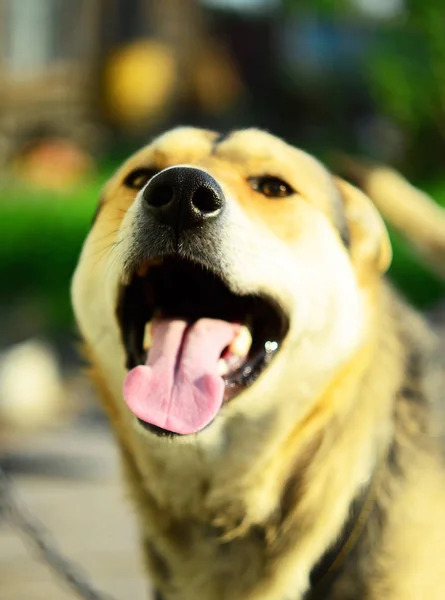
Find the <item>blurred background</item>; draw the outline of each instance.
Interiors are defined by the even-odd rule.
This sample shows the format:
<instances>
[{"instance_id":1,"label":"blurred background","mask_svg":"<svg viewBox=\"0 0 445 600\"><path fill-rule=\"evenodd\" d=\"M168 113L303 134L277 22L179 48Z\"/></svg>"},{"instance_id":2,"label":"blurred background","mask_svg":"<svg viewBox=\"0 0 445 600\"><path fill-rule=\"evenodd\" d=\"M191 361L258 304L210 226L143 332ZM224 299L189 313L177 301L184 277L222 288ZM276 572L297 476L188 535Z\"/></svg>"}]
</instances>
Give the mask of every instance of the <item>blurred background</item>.
<instances>
[{"instance_id":1,"label":"blurred background","mask_svg":"<svg viewBox=\"0 0 445 600\"><path fill-rule=\"evenodd\" d=\"M70 279L102 185L123 159L162 130L182 123L223 130L247 126L263 127L329 162L333 151L340 150L367 156L395 166L438 201L445 204L445 7L442 0L131 0L0 0L0 463L68 544L75 556L85 559L84 533L88 527L93 555L86 560L106 588L137 599L141 588L136 567L129 566L133 543L120 501L112 446L81 369L69 296ZM0 600L67 598L37 563L26 559L26 550L0 520L0 583ZM396 254L390 275L417 306L427 309L443 294L443 287L419 263L402 241L391 231ZM109 552L115 535L109 521L122 523L121 548L127 558ZM105 502L111 513L103 510L103 488L114 487L115 505ZM85 526L85 514L101 506Z\"/></svg>"}]
</instances>

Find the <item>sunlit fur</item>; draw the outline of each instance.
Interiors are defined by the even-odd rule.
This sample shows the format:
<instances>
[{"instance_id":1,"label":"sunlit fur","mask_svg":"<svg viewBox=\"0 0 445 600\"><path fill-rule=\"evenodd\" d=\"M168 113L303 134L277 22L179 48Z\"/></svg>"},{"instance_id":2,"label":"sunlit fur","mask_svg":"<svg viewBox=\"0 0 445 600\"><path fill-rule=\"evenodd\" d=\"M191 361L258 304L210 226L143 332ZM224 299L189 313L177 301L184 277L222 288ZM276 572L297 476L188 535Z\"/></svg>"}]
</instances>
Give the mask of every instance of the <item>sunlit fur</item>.
<instances>
[{"instance_id":1,"label":"sunlit fur","mask_svg":"<svg viewBox=\"0 0 445 600\"><path fill-rule=\"evenodd\" d=\"M72 294L77 321L93 367L93 375L122 451L127 482L136 504L148 574L165 600L300 600L308 588L311 568L340 534L353 500L378 472L380 482L375 501L385 514L384 530L377 535L379 544L364 556L360 545L373 537L374 519L370 519L359 543L325 598L397 600L443 599L445 592L444 554L445 548L445 480L429 419L441 372L433 363L437 340L425 321L398 299L381 277L391 261L391 250L384 224L373 204L361 191L332 176L316 159L268 134L254 129L235 132L218 142L216 133L181 127L161 136L128 160L105 186L97 218L85 243L74 278ZM220 241L222 273L235 293L265 293L274 298L290 317L290 330L277 357L255 383L223 408L211 426L196 435L168 440L143 431L122 400L122 386L125 375L125 354L116 317L117 294L141 209L141 195L123 185L126 174L139 167L163 169L176 165L194 166L210 173L221 184L228 206ZM419 384L425 402L418 406L408 403L401 390L406 386L408 353L414 346L424 359L425 372ZM248 178L268 174L285 179L297 192L289 198L267 199L250 188ZM386 455L396 447L405 474L399 482ZM338 217L345 219L350 237L350 248L343 244Z\"/></svg>"}]
</instances>

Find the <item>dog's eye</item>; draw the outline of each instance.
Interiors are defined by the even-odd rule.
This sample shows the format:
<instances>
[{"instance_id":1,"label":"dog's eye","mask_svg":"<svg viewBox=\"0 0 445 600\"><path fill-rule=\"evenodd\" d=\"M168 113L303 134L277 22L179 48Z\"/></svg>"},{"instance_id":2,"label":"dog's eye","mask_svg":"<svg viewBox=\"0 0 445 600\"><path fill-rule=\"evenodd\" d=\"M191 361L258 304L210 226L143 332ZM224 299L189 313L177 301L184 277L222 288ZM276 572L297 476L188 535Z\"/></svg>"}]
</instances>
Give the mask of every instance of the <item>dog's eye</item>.
<instances>
[{"instance_id":1,"label":"dog's eye","mask_svg":"<svg viewBox=\"0 0 445 600\"><path fill-rule=\"evenodd\" d=\"M139 168L129 173L125 178L123 182L124 185L129 188L139 190L143 188L148 182L157 172L155 169L145 168Z\"/></svg>"},{"instance_id":2,"label":"dog's eye","mask_svg":"<svg viewBox=\"0 0 445 600\"><path fill-rule=\"evenodd\" d=\"M271 176L265 176L261 177L254 177L249 179L249 183L253 190L258 192L267 197L280 198L289 196L295 193L292 187L287 183L279 178Z\"/></svg>"}]
</instances>

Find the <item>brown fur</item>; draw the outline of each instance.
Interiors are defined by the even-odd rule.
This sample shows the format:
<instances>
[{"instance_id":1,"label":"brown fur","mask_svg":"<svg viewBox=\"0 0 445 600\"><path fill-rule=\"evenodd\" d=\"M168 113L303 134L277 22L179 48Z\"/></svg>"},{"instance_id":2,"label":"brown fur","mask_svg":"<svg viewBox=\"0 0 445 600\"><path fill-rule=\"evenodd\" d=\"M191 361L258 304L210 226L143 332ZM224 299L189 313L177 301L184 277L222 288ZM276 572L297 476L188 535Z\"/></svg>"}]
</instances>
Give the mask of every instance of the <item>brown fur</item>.
<instances>
[{"instance_id":1,"label":"brown fur","mask_svg":"<svg viewBox=\"0 0 445 600\"><path fill-rule=\"evenodd\" d=\"M445 594L445 473L443 463L442 406L445 377L436 334L426 320L403 302L381 276L390 263L391 251L384 225L369 199L359 190L334 177L316 160L269 135L253 130L236 132L217 145L215 133L180 128L166 134L132 157L106 186L100 211L84 248L73 284L74 307L94 368L95 380L121 448L128 485L138 509L145 560L152 580L164 600L298 600L302 598L396 600L442 599ZM137 208L136 193L122 187L122 180L130 170L144 166L160 168L186 163L205 169L217 179L233 206L234 216L227 234L228 278L235 289L270 293L290 315L291 328L277 357L253 385L221 409L221 414L208 429L187 439L162 440L137 427L121 396L125 357L115 317L115 301ZM425 218L425 229L419 237L401 202L396 214L389 209L396 190L386 195L386 182L371 189L382 212L404 227L409 220L408 232L429 256L439 245L436 221ZM251 191L245 178L265 173L286 179L298 193L289 198L270 200ZM327 564L325 578L311 585L310 573L338 539L341 564ZM425 201L401 179L393 178L411 207L422 215ZM341 228L346 223L351 241L347 250L342 243ZM348 519L354 500L358 501L358 514ZM288 269L293 265L300 275L296 279ZM305 293L310 301L301 314ZM425 212L435 213L428 200ZM356 542L341 554L352 538Z\"/></svg>"}]
</instances>

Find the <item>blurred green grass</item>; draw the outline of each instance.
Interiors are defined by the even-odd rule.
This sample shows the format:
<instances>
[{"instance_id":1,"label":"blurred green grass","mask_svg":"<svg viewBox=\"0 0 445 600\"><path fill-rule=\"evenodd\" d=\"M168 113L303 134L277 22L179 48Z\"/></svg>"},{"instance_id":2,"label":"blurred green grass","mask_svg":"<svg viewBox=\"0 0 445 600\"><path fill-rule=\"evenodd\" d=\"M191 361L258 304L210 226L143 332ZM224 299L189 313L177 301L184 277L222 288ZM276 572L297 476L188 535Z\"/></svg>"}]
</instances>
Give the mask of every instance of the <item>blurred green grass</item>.
<instances>
[{"instance_id":1,"label":"blurred green grass","mask_svg":"<svg viewBox=\"0 0 445 600\"><path fill-rule=\"evenodd\" d=\"M42 313L44 323L48 330L58 331L72 328L73 321L69 296L70 281L78 258L82 243L88 231L101 188L113 170L110 166L102 169L98 175L78 188L62 194L34 190L16 186L3 189L1 193L0 214L0 276L2 283L0 297L3 306L13 305L24 301L34 303ZM421 308L429 306L444 293L444 285L419 263L415 255L395 232L390 231L394 250L394 257L390 275L396 284L409 299ZM421 185L424 189L445 206L445 180Z\"/></svg>"},{"instance_id":2,"label":"blurred green grass","mask_svg":"<svg viewBox=\"0 0 445 600\"><path fill-rule=\"evenodd\" d=\"M1 191L0 220L1 241L0 246L0 278L3 283L1 293L2 304L8 306L23 301L35 303L42 314L42 319L49 330L71 327L72 315L69 298L70 280L79 255L82 243L88 231L102 186L110 172L102 172L99 176L85 183L81 187L62 194L14 186Z\"/></svg>"}]
</instances>

